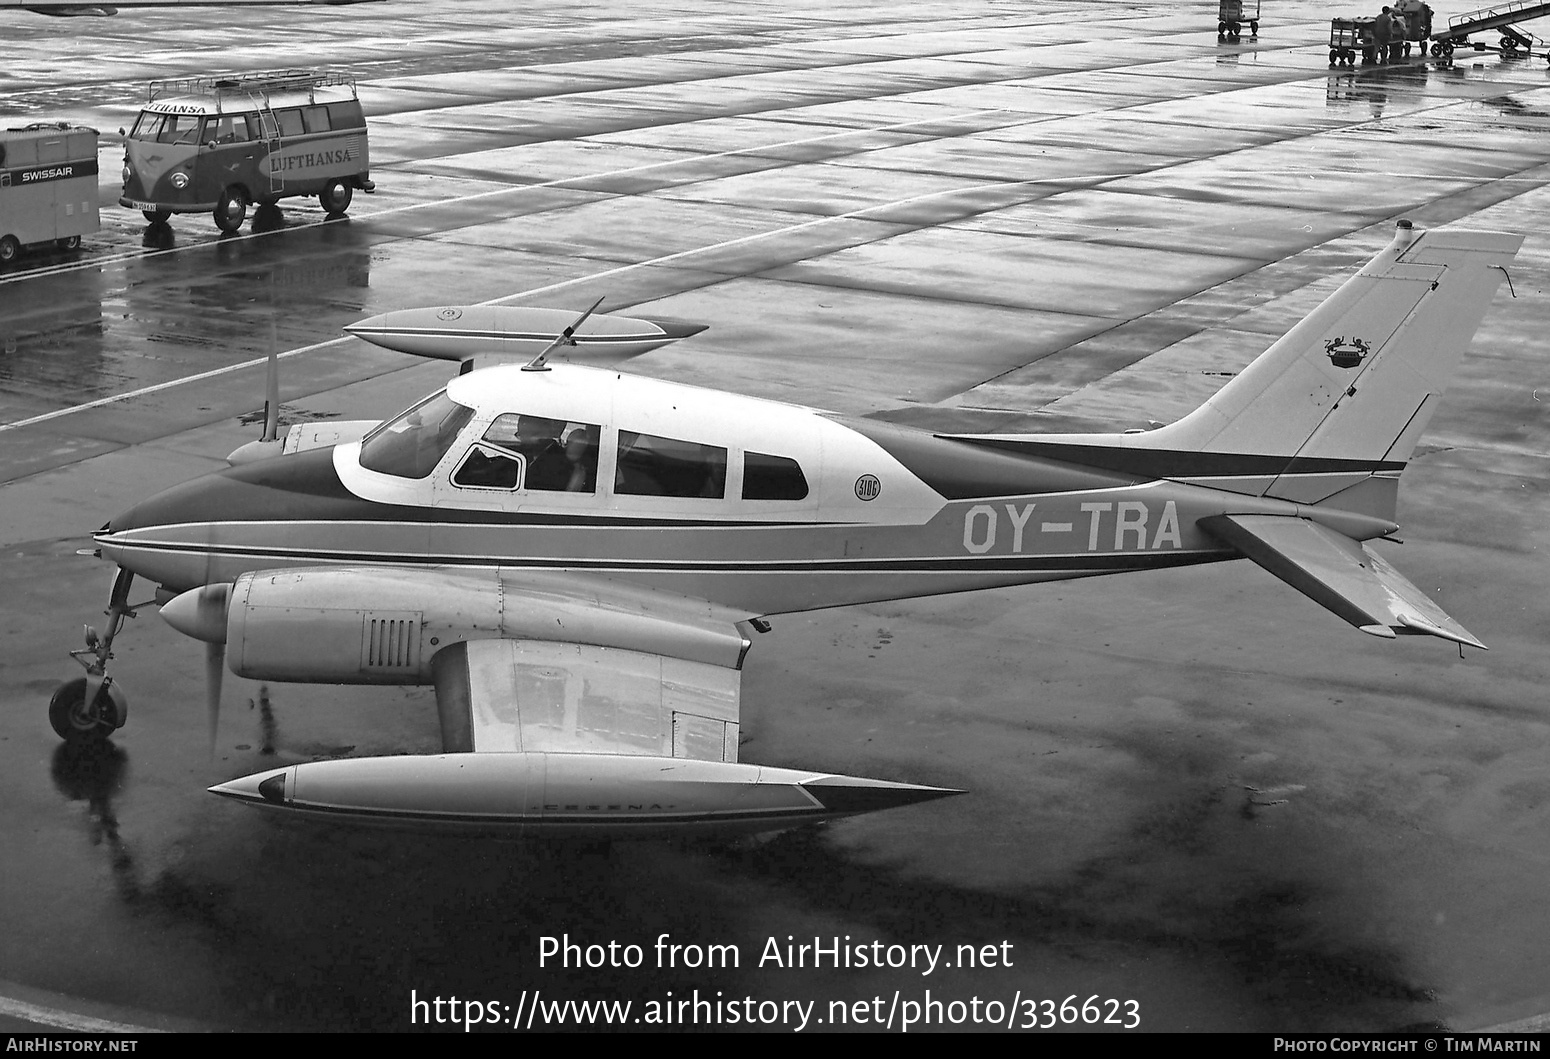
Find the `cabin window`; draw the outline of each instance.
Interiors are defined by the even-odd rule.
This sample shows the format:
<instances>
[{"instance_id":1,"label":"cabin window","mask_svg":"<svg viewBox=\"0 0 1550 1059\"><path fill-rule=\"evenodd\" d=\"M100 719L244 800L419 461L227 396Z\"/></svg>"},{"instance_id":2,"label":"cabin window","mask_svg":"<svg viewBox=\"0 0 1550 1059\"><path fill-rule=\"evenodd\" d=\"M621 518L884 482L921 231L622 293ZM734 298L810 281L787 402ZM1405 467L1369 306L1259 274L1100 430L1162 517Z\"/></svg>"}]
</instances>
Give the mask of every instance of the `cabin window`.
<instances>
[{"instance_id":1,"label":"cabin window","mask_svg":"<svg viewBox=\"0 0 1550 1059\"><path fill-rule=\"evenodd\" d=\"M745 469L741 497L746 500L801 500L807 497L809 489L800 465L791 458L749 451L744 456Z\"/></svg>"},{"instance_id":2,"label":"cabin window","mask_svg":"<svg viewBox=\"0 0 1550 1059\"><path fill-rule=\"evenodd\" d=\"M284 137L301 136L305 130L301 113L298 109L274 110L274 115L278 124L280 135Z\"/></svg>"},{"instance_id":3,"label":"cabin window","mask_svg":"<svg viewBox=\"0 0 1550 1059\"><path fill-rule=\"evenodd\" d=\"M475 410L454 401L442 390L412 407L394 419L375 428L363 439L360 452L360 465L366 469L403 478L422 479L429 475L453 444L458 434L473 416Z\"/></svg>"},{"instance_id":4,"label":"cabin window","mask_svg":"<svg viewBox=\"0 0 1550 1059\"><path fill-rule=\"evenodd\" d=\"M325 106L310 106L303 109L302 115L306 133L319 133L331 131L328 112Z\"/></svg>"},{"instance_id":5,"label":"cabin window","mask_svg":"<svg viewBox=\"0 0 1550 1059\"><path fill-rule=\"evenodd\" d=\"M528 490L581 492L594 493L596 485L600 428L596 425L515 413L506 413L496 418L482 437L485 444L521 456L526 470L521 486Z\"/></svg>"},{"instance_id":6,"label":"cabin window","mask_svg":"<svg viewBox=\"0 0 1550 1059\"><path fill-rule=\"evenodd\" d=\"M719 498L724 497L727 449L680 440L620 430L618 467L615 478L615 493L625 495Z\"/></svg>"}]
</instances>

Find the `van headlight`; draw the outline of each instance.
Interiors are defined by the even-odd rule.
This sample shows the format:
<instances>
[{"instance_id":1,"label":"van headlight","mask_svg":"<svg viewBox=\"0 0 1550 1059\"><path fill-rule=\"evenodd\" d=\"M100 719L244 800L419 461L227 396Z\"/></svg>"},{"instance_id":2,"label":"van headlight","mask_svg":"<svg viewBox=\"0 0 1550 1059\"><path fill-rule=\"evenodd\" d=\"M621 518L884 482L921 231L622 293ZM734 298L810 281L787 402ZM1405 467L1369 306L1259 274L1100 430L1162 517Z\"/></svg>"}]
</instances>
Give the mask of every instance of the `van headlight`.
<instances>
[{"instance_id":1,"label":"van headlight","mask_svg":"<svg viewBox=\"0 0 1550 1059\"><path fill-rule=\"evenodd\" d=\"M129 165L125 164L122 168L122 177L124 182L126 183L131 179L132 171Z\"/></svg>"},{"instance_id":2,"label":"van headlight","mask_svg":"<svg viewBox=\"0 0 1550 1059\"><path fill-rule=\"evenodd\" d=\"M189 186L190 180L187 174L179 172L172 175L170 181L173 187L179 190L185 189Z\"/></svg>"}]
</instances>

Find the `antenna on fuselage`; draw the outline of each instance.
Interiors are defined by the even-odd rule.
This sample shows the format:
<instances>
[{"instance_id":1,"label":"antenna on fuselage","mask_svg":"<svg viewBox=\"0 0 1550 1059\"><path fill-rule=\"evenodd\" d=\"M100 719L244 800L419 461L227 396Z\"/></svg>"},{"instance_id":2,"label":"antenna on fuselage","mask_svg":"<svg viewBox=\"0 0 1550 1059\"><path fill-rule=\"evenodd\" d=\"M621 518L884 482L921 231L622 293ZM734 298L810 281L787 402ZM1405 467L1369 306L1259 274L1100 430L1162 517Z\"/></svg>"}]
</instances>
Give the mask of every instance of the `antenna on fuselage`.
<instances>
[{"instance_id":1,"label":"antenna on fuselage","mask_svg":"<svg viewBox=\"0 0 1550 1059\"><path fill-rule=\"evenodd\" d=\"M599 298L573 322L569 325L543 350L530 362L522 367L522 371L544 371L549 370L546 364L546 359L551 352L563 345L575 345L573 335L580 326L603 302L605 295Z\"/></svg>"}]
</instances>

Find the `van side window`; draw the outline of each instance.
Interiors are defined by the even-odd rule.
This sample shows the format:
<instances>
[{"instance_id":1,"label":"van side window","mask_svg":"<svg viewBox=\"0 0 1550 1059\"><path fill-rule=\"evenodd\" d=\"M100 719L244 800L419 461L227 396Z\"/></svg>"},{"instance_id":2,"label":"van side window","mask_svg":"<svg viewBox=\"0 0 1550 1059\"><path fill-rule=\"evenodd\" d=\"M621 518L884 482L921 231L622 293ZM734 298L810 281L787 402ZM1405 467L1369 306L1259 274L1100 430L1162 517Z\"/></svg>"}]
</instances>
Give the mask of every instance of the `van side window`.
<instances>
[{"instance_id":1,"label":"van side window","mask_svg":"<svg viewBox=\"0 0 1550 1059\"><path fill-rule=\"evenodd\" d=\"M168 114L157 137L158 142L177 144L192 144L200 142L199 132L204 119L196 115Z\"/></svg>"},{"instance_id":2,"label":"van side window","mask_svg":"<svg viewBox=\"0 0 1550 1059\"><path fill-rule=\"evenodd\" d=\"M316 133L327 132L331 130L328 112L326 106L310 106L303 109L302 114L306 133Z\"/></svg>"},{"instance_id":3,"label":"van side window","mask_svg":"<svg viewBox=\"0 0 1550 1059\"><path fill-rule=\"evenodd\" d=\"M213 141L218 144L224 144L247 141L249 139L247 123L242 116L224 115L210 119L205 136L205 142Z\"/></svg>"},{"instance_id":4,"label":"van side window","mask_svg":"<svg viewBox=\"0 0 1550 1059\"><path fill-rule=\"evenodd\" d=\"M638 495L714 498L724 497L727 449L680 440L620 430L619 435L619 455L615 481L615 493L622 495Z\"/></svg>"},{"instance_id":5,"label":"van side window","mask_svg":"<svg viewBox=\"0 0 1550 1059\"><path fill-rule=\"evenodd\" d=\"M246 116L246 120L250 139L255 140L261 140L272 139L275 135L273 119L266 122L262 113L253 113Z\"/></svg>"},{"instance_id":6,"label":"van side window","mask_svg":"<svg viewBox=\"0 0 1550 1059\"><path fill-rule=\"evenodd\" d=\"M304 133L304 126L301 114L298 109L274 110L274 115L278 123L280 135L284 137L298 136Z\"/></svg>"},{"instance_id":7,"label":"van side window","mask_svg":"<svg viewBox=\"0 0 1550 1059\"><path fill-rule=\"evenodd\" d=\"M794 459L749 451L745 455L745 467L742 491L742 498L746 500L803 500L808 494L808 485L800 466Z\"/></svg>"},{"instance_id":8,"label":"van side window","mask_svg":"<svg viewBox=\"0 0 1550 1059\"><path fill-rule=\"evenodd\" d=\"M358 101L354 100L327 104L332 129L344 129L363 128L365 124L364 116Z\"/></svg>"}]
</instances>

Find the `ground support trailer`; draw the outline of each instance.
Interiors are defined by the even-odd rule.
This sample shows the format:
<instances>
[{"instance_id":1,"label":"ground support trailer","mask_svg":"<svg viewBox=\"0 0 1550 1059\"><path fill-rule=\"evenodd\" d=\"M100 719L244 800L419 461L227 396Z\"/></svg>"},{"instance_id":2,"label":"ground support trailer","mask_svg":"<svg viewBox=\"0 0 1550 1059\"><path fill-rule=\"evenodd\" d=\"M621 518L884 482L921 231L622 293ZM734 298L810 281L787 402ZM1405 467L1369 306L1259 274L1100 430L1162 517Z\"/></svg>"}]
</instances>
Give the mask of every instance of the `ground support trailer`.
<instances>
[{"instance_id":1,"label":"ground support trailer","mask_svg":"<svg viewBox=\"0 0 1550 1059\"><path fill-rule=\"evenodd\" d=\"M1243 26L1248 25L1251 36L1257 36L1260 16L1260 0L1219 0L1219 12L1218 35L1219 40L1236 41L1240 39Z\"/></svg>"},{"instance_id":2,"label":"ground support trailer","mask_svg":"<svg viewBox=\"0 0 1550 1059\"><path fill-rule=\"evenodd\" d=\"M60 123L44 123L0 131L0 265L14 261L26 247L48 244L70 250L79 245L81 237L99 231L98 192L98 132L94 129Z\"/></svg>"}]
</instances>

